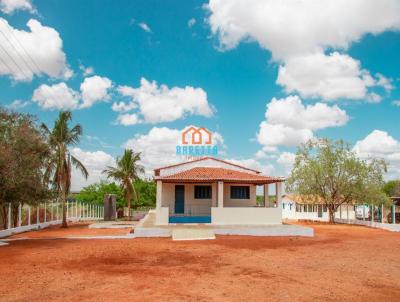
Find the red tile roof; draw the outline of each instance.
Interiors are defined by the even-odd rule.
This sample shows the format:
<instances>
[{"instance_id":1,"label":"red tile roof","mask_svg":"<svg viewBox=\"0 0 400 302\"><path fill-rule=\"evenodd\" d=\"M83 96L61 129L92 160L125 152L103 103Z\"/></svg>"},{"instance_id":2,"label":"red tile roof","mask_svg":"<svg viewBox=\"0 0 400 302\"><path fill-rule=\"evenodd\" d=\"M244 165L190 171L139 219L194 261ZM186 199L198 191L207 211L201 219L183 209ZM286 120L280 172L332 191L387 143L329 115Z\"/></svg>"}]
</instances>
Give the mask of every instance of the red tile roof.
<instances>
[{"instance_id":1,"label":"red tile roof","mask_svg":"<svg viewBox=\"0 0 400 302\"><path fill-rule=\"evenodd\" d=\"M252 169L236 164L223 160L218 158L212 157L201 157L203 158L195 159L193 160L180 163L162 167L160 167L153 170L156 172L163 169L174 167L187 164L188 163L197 162L210 159L213 160L227 164L234 166L251 171L258 173L262 173L260 171Z\"/></svg>"},{"instance_id":2,"label":"red tile roof","mask_svg":"<svg viewBox=\"0 0 400 302\"><path fill-rule=\"evenodd\" d=\"M283 177L277 177L265 176L258 174L254 174L233 170L223 168L207 167L196 167L194 168L171 175L165 176L158 176L154 179L158 180L162 180L164 182L201 182L220 181L240 183L265 184L277 182L281 182L285 180Z\"/></svg>"}]
</instances>

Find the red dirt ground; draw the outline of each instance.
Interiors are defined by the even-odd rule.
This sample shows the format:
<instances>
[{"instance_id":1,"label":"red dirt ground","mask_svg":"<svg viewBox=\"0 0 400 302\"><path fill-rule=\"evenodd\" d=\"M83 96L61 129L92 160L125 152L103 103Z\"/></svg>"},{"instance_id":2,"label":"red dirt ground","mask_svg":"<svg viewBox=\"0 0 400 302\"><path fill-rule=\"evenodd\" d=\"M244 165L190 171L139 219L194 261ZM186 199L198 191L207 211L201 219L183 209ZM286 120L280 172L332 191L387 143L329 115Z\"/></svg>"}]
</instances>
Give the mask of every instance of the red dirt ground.
<instances>
[{"instance_id":1,"label":"red dirt ground","mask_svg":"<svg viewBox=\"0 0 400 302\"><path fill-rule=\"evenodd\" d=\"M3 279L0 283L0 301L342 301L400 301L400 234L357 226L335 225L313 225L316 231L315 238L289 238L221 236L215 240L203 241L174 242L170 239L80 240L59 239L53 240L20 240L0 248L0 271ZM70 232L73 228L59 232Z\"/></svg>"}]
</instances>

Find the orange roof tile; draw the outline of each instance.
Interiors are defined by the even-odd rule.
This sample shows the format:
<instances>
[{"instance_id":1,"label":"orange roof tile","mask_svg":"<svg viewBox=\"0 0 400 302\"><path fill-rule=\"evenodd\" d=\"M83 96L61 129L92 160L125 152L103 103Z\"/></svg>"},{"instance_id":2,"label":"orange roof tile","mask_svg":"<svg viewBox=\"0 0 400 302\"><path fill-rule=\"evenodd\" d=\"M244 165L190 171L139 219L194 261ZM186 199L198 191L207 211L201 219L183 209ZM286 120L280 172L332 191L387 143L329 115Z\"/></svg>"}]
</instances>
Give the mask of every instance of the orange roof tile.
<instances>
[{"instance_id":1,"label":"orange roof tile","mask_svg":"<svg viewBox=\"0 0 400 302\"><path fill-rule=\"evenodd\" d=\"M285 180L283 177L277 177L265 176L258 174L254 174L238 171L223 168L207 167L196 167L194 168L171 175L165 176L158 176L154 179L158 180L162 180L164 182L201 182L220 181L242 183L267 184L268 183L281 182Z\"/></svg>"}]
</instances>

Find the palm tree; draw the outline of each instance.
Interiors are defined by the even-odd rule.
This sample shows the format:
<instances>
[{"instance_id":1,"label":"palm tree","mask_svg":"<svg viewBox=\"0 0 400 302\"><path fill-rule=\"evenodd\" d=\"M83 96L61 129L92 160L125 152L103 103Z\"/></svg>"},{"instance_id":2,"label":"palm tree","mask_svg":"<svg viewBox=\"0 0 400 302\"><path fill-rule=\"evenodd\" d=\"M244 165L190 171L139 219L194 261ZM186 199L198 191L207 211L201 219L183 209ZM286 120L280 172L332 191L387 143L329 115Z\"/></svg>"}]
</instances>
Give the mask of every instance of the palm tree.
<instances>
[{"instance_id":1,"label":"palm tree","mask_svg":"<svg viewBox=\"0 0 400 302\"><path fill-rule=\"evenodd\" d=\"M45 176L48 179L52 178L52 182L62 203L62 227L67 227L66 214L66 200L70 191L72 166L79 170L87 180L88 172L82 163L69 152L68 147L77 144L82 134L82 127L78 124L69 129L69 123L72 119L72 115L70 111L61 111L57 120L55 122L54 127L51 131L44 123L40 126L46 134L51 151L51 154L48 160Z\"/></svg>"},{"instance_id":2,"label":"palm tree","mask_svg":"<svg viewBox=\"0 0 400 302\"><path fill-rule=\"evenodd\" d=\"M108 178L112 178L119 182L124 192L124 198L128 206L128 218L131 219L130 207L131 209L131 197L133 196L135 202L134 207L136 208L138 198L137 193L134 186L134 181L139 179L139 174L144 174L144 167L137 163L140 161L140 153L136 153L129 149L125 149L124 153L122 157L118 157L116 161L116 167L109 166L102 172L106 174Z\"/></svg>"}]
</instances>

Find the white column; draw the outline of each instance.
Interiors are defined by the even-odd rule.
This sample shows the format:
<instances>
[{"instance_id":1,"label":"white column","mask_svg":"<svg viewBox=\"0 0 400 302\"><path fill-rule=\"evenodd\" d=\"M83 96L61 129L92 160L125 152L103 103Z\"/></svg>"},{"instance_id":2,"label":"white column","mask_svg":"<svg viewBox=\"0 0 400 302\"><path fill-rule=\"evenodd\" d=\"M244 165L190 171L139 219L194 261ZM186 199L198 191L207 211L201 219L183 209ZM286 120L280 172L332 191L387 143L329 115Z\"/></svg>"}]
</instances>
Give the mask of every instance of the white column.
<instances>
[{"instance_id":1,"label":"white column","mask_svg":"<svg viewBox=\"0 0 400 302\"><path fill-rule=\"evenodd\" d=\"M31 208L29 204L28 206L28 225L32 224L31 223Z\"/></svg>"},{"instance_id":2,"label":"white column","mask_svg":"<svg viewBox=\"0 0 400 302\"><path fill-rule=\"evenodd\" d=\"M348 203L346 208L347 216L347 222L349 222L349 207Z\"/></svg>"},{"instance_id":3,"label":"white column","mask_svg":"<svg viewBox=\"0 0 400 302\"><path fill-rule=\"evenodd\" d=\"M394 205L392 205L392 224L395 224L395 212L396 206Z\"/></svg>"},{"instance_id":4,"label":"white column","mask_svg":"<svg viewBox=\"0 0 400 302\"><path fill-rule=\"evenodd\" d=\"M160 210L162 206L162 182L161 180L157 180L156 186L156 210Z\"/></svg>"},{"instance_id":5,"label":"white column","mask_svg":"<svg viewBox=\"0 0 400 302\"><path fill-rule=\"evenodd\" d=\"M8 212L8 229L12 228L11 227L11 218L12 220L11 213L11 203L9 203Z\"/></svg>"},{"instance_id":6,"label":"white column","mask_svg":"<svg viewBox=\"0 0 400 302\"><path fill-rule=\"evenodd\" d=\"M224 185L223 181L218 181L218 193L217 197L218 205L219 208L223 208L224 200L223 201L224 197L223 199L224 191Z\"/></svg>"},{"instance_id":7,"label":"white column","mask_svg":"<svg viewBox=\"0 0 400 302\"><path fill-rule=\"evenodd\" d=\"M277 182L276 185L276 195L277 207L282 207L282 182Z\"/></svg>"},{"instance_id":8,"label":"white column","mask_svg":"<svg viewBox=\"0 0 400 302\"><path fill-rule=\"evenodd\" d=\"M365 204L363 204L363 221L365 221Z\"/></svg>"},{"instance_id":9,"label":"white column","mask_svg":"<svg viewBox=\"0 0 400 302\"><path fill-rule=\"evenodd\" d=\"M18 227L21 227L22 223L22 205L23 204L19 203L18 210Z\"/></svg>"},{"instance_id":10,"label":"white column","mask_svg":"<svg viewBox=\"0 0 400 302\"><path fill-rule=\"evenodd\" d=\"M269 207L269 184L264 184L264 207Z\"/></svg>"},{"instance_id":11,"label":"white column","mask_svg":"<svg viewBox=\"0 0 400 302\"><path fill-rule=\"evenodd\" d=\"M374 222L374 205L371 205L371 222Z\"/></svg>"}]
</instances>

